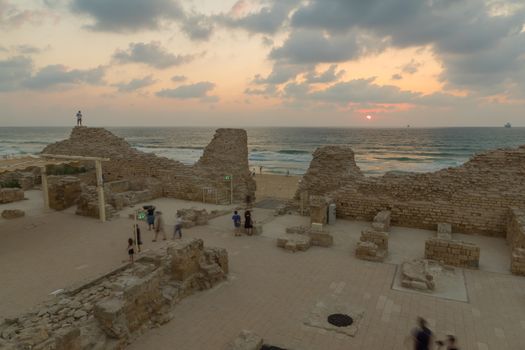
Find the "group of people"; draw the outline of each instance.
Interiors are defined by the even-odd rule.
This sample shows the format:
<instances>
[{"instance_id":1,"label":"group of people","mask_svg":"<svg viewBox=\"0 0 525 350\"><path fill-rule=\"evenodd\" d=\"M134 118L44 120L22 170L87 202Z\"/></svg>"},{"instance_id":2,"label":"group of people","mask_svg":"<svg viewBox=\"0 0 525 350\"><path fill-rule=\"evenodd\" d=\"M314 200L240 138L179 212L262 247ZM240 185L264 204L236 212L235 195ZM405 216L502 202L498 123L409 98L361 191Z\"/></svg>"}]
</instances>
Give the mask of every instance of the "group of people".
<instances>
[{"instance_id":1,"label":"group of people","mask_svg":"<svg viewBox=\"0 0 525 350\"><path fill-rule=\"evenodd\" d=\"M414 342L414 350L427 350L432 349L433 333L428 327L426 320L420 317L418 319L418 327L414 330L412 335ZM456 344L456 338L452 335L448 335L446 341L434 341L438 349L442 349L446 344L446 350L459 350Z\"/></svg>"},{"instance_id":2,"label":"group of people","mask_svg":"<svg viewBox=\"0 0 525 350\"><path fill-rule=\"evenodd\" d=\"M253 235L253 223L254 223L252 218L251 211L247 209L244 213L244 225L245 233L249 235ZM242 222L241 217L238 212L239 211L234 211L234 213L232 217L233 225L234 223L234 228L235 236L239 236L242 235L241 229L242 225Z\"/></svg>"},{"instance_id":3,"label":"group of people","mask_svg":"<svg viewBox=\"0 0 525 350\"><path fill-rule=\"evenodd\" d=\"M163 240L167 239L165 231L164 218L161 211L157 210L155 206L146 206L142 208L146 211L146 218L147 226L149 231L154 230L154 236L151 242L156 242L160 234ZM133 224L133 231L136 241L132 238L128 238L128 253L130 262L134 262L135 246L135 241L138 252L140 252L142 243L140 228L138 224ZM171 239L182 238L182 219L179 214L176 214L173 235Z\"/></svg>"}]
</instances>

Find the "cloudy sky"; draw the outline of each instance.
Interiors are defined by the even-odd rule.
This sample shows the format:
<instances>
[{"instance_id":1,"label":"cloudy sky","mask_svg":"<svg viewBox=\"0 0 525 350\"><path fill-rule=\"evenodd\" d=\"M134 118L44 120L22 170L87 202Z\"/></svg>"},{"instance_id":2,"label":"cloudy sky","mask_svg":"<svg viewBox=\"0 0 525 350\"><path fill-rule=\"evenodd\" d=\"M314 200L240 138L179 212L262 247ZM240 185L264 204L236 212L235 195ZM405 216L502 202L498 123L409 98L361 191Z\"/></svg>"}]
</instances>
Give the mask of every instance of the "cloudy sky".
<instances>
[{"instance_id":1,"label":"cloudy sky","mask_svg":"<svg viewBox=\"0 0 525 350\"><path fill-rule=\"evenodd\" d=\"M71 125L77 110L82 109L88 125L129 126L147 125L186 126L287 126L402 127L408 124L415 126L500 126L507 122L525 126L525 0L149 0L0 0L0 126L31 125Z\"/></svg>"}]
</instances>

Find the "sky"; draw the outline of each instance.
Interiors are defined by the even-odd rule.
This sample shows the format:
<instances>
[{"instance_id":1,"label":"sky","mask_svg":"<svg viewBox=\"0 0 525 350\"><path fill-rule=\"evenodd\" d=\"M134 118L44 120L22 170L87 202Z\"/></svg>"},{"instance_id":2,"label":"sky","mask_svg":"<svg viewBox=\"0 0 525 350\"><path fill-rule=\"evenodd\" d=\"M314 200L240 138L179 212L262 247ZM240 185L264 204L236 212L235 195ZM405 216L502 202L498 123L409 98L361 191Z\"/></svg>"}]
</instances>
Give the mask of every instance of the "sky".
<instances>
[{"instance_id":1,"label":"sky","mask_svg":"<svg viewBox=\"0 0 525 350\"><path fill-rule=\"evenodd\" d=\"M82 110L85 124L93 126L296 126L392 127L500 126L509 122L516 126L525 126L525 0L212 0L0 0L0 126L58 126L74 124L76 111Z\"/></svg>"}]
</instances>

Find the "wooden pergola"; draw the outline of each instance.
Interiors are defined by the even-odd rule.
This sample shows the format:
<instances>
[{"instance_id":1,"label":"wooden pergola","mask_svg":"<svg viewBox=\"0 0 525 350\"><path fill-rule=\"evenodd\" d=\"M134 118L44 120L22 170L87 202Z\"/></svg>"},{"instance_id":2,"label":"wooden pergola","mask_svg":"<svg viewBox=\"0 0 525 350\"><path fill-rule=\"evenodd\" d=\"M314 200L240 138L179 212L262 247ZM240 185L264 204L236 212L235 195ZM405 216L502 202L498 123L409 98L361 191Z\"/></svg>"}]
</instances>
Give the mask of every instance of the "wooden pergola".
<instances>
[{"instance_id":1,"label":"wooden pergola","mask_svg":"<svg viewBox=\"0 0 525 350\"><path fill-rule=\"evenodd\" d=\"M41 169L42 185L42 189L45 208L49 208L49 198L48 183L46 167L49 165L69 164L74 162L83 161L94 161L95 163L97 186L97 193L99 209L99 217L102 222L106 221L105 204L102 171L102 162L111 160L108 158L94 157L76 156L49 154L41 154L39 155L30 155L22 157L0 159L0 174L7 172L20 171L32 167L38 167Z\"/></svg>"}]
</instances>

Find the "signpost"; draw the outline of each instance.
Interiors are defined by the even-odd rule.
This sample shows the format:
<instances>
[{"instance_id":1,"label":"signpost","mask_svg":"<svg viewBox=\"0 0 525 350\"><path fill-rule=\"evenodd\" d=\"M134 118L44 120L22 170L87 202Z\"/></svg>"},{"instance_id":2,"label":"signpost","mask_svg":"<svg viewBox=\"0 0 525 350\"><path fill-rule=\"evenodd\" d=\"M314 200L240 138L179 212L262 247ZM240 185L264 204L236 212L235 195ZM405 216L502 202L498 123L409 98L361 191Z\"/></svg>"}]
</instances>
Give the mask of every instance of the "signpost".
<instances>
[{"instance_id":1,"label":"signpost","mask_svg":"<svg viewBox=\"0 0 525 350\"><path fill-rule=\"evenodd\" d=\"M233 175L225 175L224 178L225 181L230 181L230 204L233 204Z\"/></svg>"}]
</instances>

